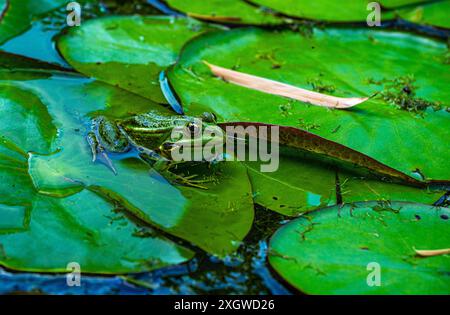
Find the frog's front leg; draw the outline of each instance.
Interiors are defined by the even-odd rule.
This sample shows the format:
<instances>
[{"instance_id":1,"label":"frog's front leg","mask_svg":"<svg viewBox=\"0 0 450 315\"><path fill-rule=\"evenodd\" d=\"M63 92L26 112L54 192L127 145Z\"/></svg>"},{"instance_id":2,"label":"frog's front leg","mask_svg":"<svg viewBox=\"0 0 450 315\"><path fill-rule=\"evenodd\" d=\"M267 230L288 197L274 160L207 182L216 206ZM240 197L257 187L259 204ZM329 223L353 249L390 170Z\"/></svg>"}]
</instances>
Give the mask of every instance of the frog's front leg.
<instances>
[{"instance_id":1,"label":"frog's front leg","mask_svg":"<svg viewBox=\"0 0 450 315\"><path fill-rule=\"evenodd\" d=\"M168 159L149 149L142 147L137 147L138 152L140 157L146 162L156 171L162 175L168 180L173 183L198 188L205 189L209 189L206 187L200 184L210 182L210 180L193 180L197 175L189 176L185 177L174 173L170 171L171 167L176 164L172 161Z\"/></svg>"},{"instance_id":2,"label":"frog's front leg","mask_svg":"<svg viewBox=\"0 0 450 315\"><path fill-rule=\"evenodd\" d=\"M171 165L171 161L160 155L156 152L154 151L141 146L137 146L136 148L139 153L139 157L148 164L154 169L159 172L163 172L169 170L169 169Z\"/></svg>"},{"instance_id":3,"label":"frog's front leg","mask_svg":"<svg viewBox=\"0 0 450 315\"><path fill-rule=\"evenodd\" d=\"M127 152L130 148L130 144L127 135L118 127L116 123L103 116L99 116L92 120L91 132L88 133L87 140L91 148L93 162L95 162L100 154L104 163L116 174L118 174L112 162L107 153L122 153Z\"/></svg>"},{"instance_id":4,"label":"frog's front leg","mask_svg":"<svg viewBox=\"0 0 450 315\"><path fill-rule=\"evenodd\" d=\"M89 145L91 149L92 155L92 162L94 162L97 160L98 154L100 154L109 168L112 170L115 175L117 175L117 172L111 160L106 153L104 148L99 142L97 138L97 135L93 132L89 132L86 138Z\"/></svg>"}]
</instances>

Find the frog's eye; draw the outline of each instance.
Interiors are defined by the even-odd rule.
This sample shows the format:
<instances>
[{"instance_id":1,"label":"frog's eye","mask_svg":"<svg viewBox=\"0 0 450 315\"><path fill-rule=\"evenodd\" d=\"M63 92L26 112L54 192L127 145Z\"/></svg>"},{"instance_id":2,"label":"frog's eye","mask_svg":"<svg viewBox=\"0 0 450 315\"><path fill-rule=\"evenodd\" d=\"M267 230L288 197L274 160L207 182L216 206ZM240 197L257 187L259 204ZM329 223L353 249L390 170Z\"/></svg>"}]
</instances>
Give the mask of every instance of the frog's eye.
<instances>
[{"instance_id":1,"label":"frog's eye","mask_svg":"<svg viewBox=\"0 0 450 315\"><path fill-rule=\"evenodd\" d=\"M201 119L206 122L213 123L215 123L217 120L217 118L215 114L211 112L205 112L201 115Z\"/></svg>"},{"instance_id":2,"label":"frog's eye","mask_svg":"<svg viewBox=\"0 0 450 315\"><path fill-rule=\"evenodd\" d=\"M187 127L190 133L191 137L195 137L199 134L200 128L196 123L192 122L191 122L187 124Z\"/></svg>"}]
</instances>

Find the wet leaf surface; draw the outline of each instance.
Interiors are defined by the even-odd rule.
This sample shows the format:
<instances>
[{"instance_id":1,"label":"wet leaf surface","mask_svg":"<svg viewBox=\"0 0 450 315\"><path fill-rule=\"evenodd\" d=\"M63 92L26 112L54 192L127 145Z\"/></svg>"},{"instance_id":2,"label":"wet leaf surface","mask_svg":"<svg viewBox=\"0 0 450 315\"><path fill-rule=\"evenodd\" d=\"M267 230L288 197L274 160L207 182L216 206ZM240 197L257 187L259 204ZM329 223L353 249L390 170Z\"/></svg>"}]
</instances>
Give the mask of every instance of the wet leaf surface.
<instances>
[{"instance_id":1,"label":"wet leaf surface","mask_svg":"<svg viewBox=\"0 0 450 315\"><path fill-rule=\"evenodd\" d=\"M398 11L399 16L406 20L414 23L428 25L449 29L450 27L450 22L448 17L448 13L450 10L450 1L446 0L435 2L425 3L412 8L406 8Z\"/></svg>"},{"instance_id":2,"label":"wet leaf surface","mask_svg":"<svg viewBox=\"0 0 450 315\"><path fill-rule=\"evenodd\" d=\"M50 153L54 148L58 123L53 120L46 106L37 95L24 88L1 82L2 141L0 145L0 152L9 158L6 163L0 163L1 190L0 205L0 217L4 218L0 227L0 242L3 254L0 258L0 263L9 268L17 270L56 272L65 272L68 263L77 261L82 267L83 272L92 273L118 273L144 271L172 264L183 262L193 256L192 252L172 242L149 229L148 238L134 236L142 228L128 220L119 207L87 190L83 191L79 184L72 182L65 182L65 187L56 187L52 192L57 198L49 197L49 191L39 191L32 175L35 170L29 163L32 152ZM71 191L67 194L55 194L64 188ZM10 107L14 107L14 112L7 112Z\"/></svg>"},{"instance_id":3,"label":"wet leaf surface","mask_svg":"<svg viewBox=\"0 0 450 315\"><path fill-rule=\"evenodd\" d=\"M450 255L444 255L424 258L416 256L415 248L445 248L450 240L448 229L449 220L442 220L441 215L450 214L447 208L433 208L426 205L410 203L372 203L351 204L341 208L335 207L327 208L311 213L307 216L294 220L278 230L270 240L269 261L273 268L293 286L305 293L314 294L448 294L450 290L448 271L450 267ZM375 273L380 270L380 286L375 285L377 280Z\"/></svg>"},{"instance_id":4,"label":"wet leaf surface","mask_svg":"<svg viewBox=\"0 0 450 315\"><path fill-rule=\"evenodd\" d=\"M11 38L27 30L31 25L32 19L40 15L66 5L68 1L62 0L45 0L41 1L27 0L0 0L0 44Z\"/></svg>"},{"instance_id":5,"label":"wet leaf surface","mask_svg":"<svg viewBox=\"0 0 450 315\"><path fill-rule=\"evenodd\" d=\"M320 20L334 22L349 22L366 21L367 17L370 12L367 8L368 3L373 2L366 0L351 0L335 1L329 0L307 1L285 0L286 1L268 0L250 0L255 4L263 6L293 17L316 20Z\"/></svg>"},{"instance_id":6,"label":"wet leaf surface","mask_svg":"<svg viewBox=\"0 0 450 315\"><path fill-rule=\"evenodd\" d=\"M283 19L274 15L268 11L251 5L241 0L228 0L224 1L220 0L208 0L210 1L196 0L187 1L181 0L165 0L169 6L190 16L202 20L220 23L231 24L271 25L283 24L287 22Z\"/></svg>"},{"instance_id":7,"label":"wet leaf surface","mask_svg":"<svg viewBox=\"0 0 450 315\"><path fill-rule=\"evenodd\" d=\"M271 32L255 29L243 29L204 35L192 41L185 47L178 63L167 75L182 102L186 113L191 114L212 111L218 116L219 121L239 121L271 123L303 129L310 124L316 126L311 133L353 149L418 180L448 180L450 176L446 163L449 158L447 148L442 145L447 137L445 126L449 121L449 112L433 109L428 104L448 106L450 97L446 87L449 77L444 58L447 51L445 44L433 40L404 33L342 29L317 30L311 38L287 31ZM213 76L203 61L301 87L328 88L341 96L350 95L370 95L388 89L382 79L397 79L385 97L377 96L350 110L331 110L289 100L227 83ZM406 94L399 85L400 79L411 75L415 76L412 81L413 96ZM426 109L410 112L399 105L404 103L412 105L427 104ZM187 75L183 69L190 69L196 76ZM429 160L427 152L433 152L433 160ZM420 57L421 63L413 62Z\"/></svg>"},{"instance_id":8,"label":"wet leaf surface","mask_svg":"<svg viewBox=\"0 0 450 315\"><path fill-rule=\"evenodd\" d=\"M160 107L143 98L100 83L70 75L53 75L48 79L48 72L39 80L33 71L27 80L1 81L2 139L0 154L9 157L0 163L2 182L1 213L12 218L1 227L3 232L0 241L6 254L0 262L11 269L37 271L64 271L69 258L80 263L88 273L118 273L148 270L182 262L192 257L192 252L170 241L148 224L189 241L211 253L221 255L234 251L250 228L253 218L253 203L251 199L251 189L244 166L231 163L218 167L216 181L209 183L209 191L170 185L164 178L136 159L131 158L114 161L118 171L117 177L104 165L91 162L90 150L85 139L89 124L89 116L110 109L113 116L129 115L130 111L155 109ZM45 257L27 254L30 250L37 251L49 251ZM123 107L126 101L133 101L133 109ZM30 242L33 238L39 238L42 243ZM16 115L14 121L10 120L12 114ZM214 206L203 208L211 202ZM22 71L22 79L28 75ZM161 107L162 114L168 111ZM14 106L15 112L8 112ZM66 255L64 249L72 253ZM24 107L23 112L16 110Z\"/></svg>"},{"instance_id":9,"label":"wet leaf surface","mask_svg":"<svg viewBox=\"0 0 450 315\"><path fill-rule=\"evenodd\" d=\"M74 28L59 38L58 45L59 50L67 62L79 72L140 95L160 103L166 103L165 99L160 89L158 78L160 72L176 61L179 52L183 44L189 39L205 32L216 29L191 19L160 16L127 16L125 17L110 17L88 21L78 28Z\"/></svg>"},{"instance_id":10,"label":"wet leaf surface","mask_svg":"<svg viewBox=\"0 0 450 315\"><path fill-rule=\"evenodd\" d=\"M328 205L336 205L338 201L348 203L373 200L384 201L408 201L429 204L436 202L445 192L438 189L433 190L416 188L382 181L343 169L290 152L280 155L279 167L275 172L267 173L261 172L261 162L245 162L252 185L255 202L267 208L287 216L297 216L303 213L322 208Z\"/></svg>"}]
</instances>

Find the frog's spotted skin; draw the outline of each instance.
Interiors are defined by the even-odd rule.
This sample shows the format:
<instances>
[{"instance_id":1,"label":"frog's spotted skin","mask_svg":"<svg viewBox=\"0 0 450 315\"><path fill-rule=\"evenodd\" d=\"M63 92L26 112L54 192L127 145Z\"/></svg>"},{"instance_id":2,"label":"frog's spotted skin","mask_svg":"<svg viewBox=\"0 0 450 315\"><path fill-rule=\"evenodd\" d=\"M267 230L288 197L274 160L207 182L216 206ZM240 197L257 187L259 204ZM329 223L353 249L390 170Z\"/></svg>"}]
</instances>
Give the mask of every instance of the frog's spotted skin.
<instances>
[{"instance_id":1,"label":"frog's spotted skin","mask_svg":"<svg viewBox=\"0 0 450 315\"><path fill-rule=\"evenodd\" d=\"M98 130L98 134L101 135L101 144L104 149L110 152L117 153L122 153L128 151L130 147L129 141L115 122L113 122L102 116L101 116L93 120L93 124L94 128Z\"/></svg>"},{"instance_id":2,"label":"frog's spotted skin","mask_svg":"<svg viewBox=\"0 0 450 315\"><path fill-rule=\"evenodd\" d=\"M122 121L117 122L117 124L130 139L139 146L143 146L150 149L157 149L166 140L170 137L170 134L174 128L178 127L195 128L201 124L196 118L185 116L162 116L151 112L149 113L133 116Z\"/></svg>"},{"instance_id":3,"label":"frog's spotted skin","mask_svg":"<svg viewBox=\"0 0 450 315\"><path fill-rule=\"evenodd\" d=\"M203 145L211 141L223 141L222 130L214 124L212 124L214 116L208 113L203 114L203 120L188 116L163 116L155 112L150 112L133 116L120 120L111 120L103 116L97 117L92 120L92 129L87 136L87 140L91 148L94 162L100 156L116 175L117 173L112 162L108 156L108 153L126 153L133 149L137 151L140 158L149 164L159 172L163 172L169 178L187 185L204 188L197 184L199 181L190 180L168 172L170 166L175 163L171 159L171 151L175 144L186 144L186 140L194 147L200 144ZM191 135L192 139L184 140L180 140L176 142L172 141L171 134L175 127ZM205 135L203 132L207 128L218 131L216 133ZM193 139L197 139L194 143ZM200 136L201 141L198 141Z\"/></svg>"}]
</instances>

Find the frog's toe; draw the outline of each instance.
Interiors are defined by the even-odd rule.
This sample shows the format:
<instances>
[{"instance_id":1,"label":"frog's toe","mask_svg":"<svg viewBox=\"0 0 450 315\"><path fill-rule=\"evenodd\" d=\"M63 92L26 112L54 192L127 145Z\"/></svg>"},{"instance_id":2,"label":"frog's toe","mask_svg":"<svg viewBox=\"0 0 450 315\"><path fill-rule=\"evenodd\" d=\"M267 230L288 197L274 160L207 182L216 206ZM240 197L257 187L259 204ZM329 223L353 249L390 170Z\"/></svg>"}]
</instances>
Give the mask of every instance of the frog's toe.
<instances>
[{"instance_id":1,"label":"frog's toe","mask_svg":"<svg viewBox=\"0 0 450 315\"><path fill-rule=\"evenodd\" d=\"M118 174L116 169L112 161L105 152L101 152L101 156L104 163L107 166L111 169L115 176L116 175Z\"/></svg>"},{"instance_id":2,"label":"frog's toe","mask_svg":"<svg viewBox=\"0 0 450 315\"><path fill-rule=\"evenodd\" d=\"M100 151L99 154L96 154L96 157L94 161L93 162L99 161L103 164L107 166L116 176L118 173L112 161L109 157L106 152L102 151Z\"/></svg>"},{"instance_id":3,"label":"frog's toe","mask_svg":"<svg viewBox=\"0 0 450 315\"><path fill-rule=\"evenodd\" d=\"M100 143L99 143L95 134L95 133L92 132L87 135L87 140L90 146L92 155L92 162L97 162L95 161L99 160L111 169L115 175L117 175L117 171L114 166L111 160Z\"/></svg>"},{"instance_id":4,"label":"frog's toe","mask_svg":"<svg viewBox=\"0 0 450 315\"><path fill-rule=\"evenodd\" d=\"M183 176L179 175L175 175L175 181L180 184L185 186L203 189L207 190L208 188L202 184L209 183L210 183L214 181L213 179L193 179L198 177L198 175Z\"/></svg>"},{"instance_id":5,"label":"frog's toe","mask_svg":"<svg viewBox=\"0 0 450 315\"><path fill-rule=\"evenodd\" d=\"M92 162L95 162L97 159L97 151L100 144L98 143L96 135L92 132L89 132L86 138L91 150L92 156Z\"/></svg>"},{"instance_id":6,"label":"frog's toe","mask_svg":"<svg viewBox=\"0 0 450 315\"><path fill-rule=\"evenodd\" d=\"M209 189L205 186L201 184L205 182L204 181L200 181L190 180L184 178L180 179L182 180L176 181L180 184L184 186L186 186L196 188L207 190Z\"/></svg>"}]
</instances>

